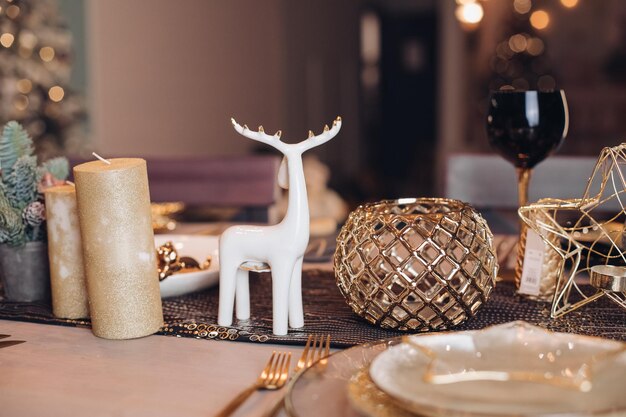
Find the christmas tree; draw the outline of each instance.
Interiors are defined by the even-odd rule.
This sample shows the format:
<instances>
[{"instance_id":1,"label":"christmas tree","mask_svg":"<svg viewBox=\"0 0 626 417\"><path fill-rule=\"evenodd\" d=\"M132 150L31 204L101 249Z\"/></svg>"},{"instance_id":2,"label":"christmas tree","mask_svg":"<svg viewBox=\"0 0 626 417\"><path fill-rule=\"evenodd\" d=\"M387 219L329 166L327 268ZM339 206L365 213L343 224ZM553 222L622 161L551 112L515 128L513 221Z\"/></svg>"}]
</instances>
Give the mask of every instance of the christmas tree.
<instances>
[{"instance_id":1,"label":"christmas tree","mask_svg":"<svg viewBox=\"0 0 626 417\"><path fill-rule=\"evenodd\" d=\"M17 120L32 137L37 154L44 158L62 153L68 143L80 143L82 134L80 123L85 114L82 99L69 88L72 55L71 50L72 37L58 12L55 0L0 0L0 126L11 120Z\"/></svg>"}]
</instances>

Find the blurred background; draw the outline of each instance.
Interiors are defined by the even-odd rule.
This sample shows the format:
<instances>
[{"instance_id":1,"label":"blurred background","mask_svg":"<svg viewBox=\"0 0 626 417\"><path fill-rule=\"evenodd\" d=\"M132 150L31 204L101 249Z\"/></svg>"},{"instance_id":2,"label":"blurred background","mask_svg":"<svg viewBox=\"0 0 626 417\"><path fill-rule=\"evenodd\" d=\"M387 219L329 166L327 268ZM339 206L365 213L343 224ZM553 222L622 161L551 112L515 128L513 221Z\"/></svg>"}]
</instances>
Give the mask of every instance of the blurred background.
<instances>
[{"instance_id":1,"label":"blurred background","mask_svg":"<svg viewBox=\"0 0 626 417\"><path fill-rule=\"evenodd\" d=\"M103 155L180 158L247 154L266 150L234 133L229 120L232 115L252 127L262 124L269 133L281 128L287 141L303 140L309 128L317 133L339 114L345 120L340 137L313 151L330 169L330 185L351 204L383 198L443 195L449 156L461 153L491 153L484 131L488 93L508 85L518 89L565 89L570 113L569 134L559 151L561 155L597 156L602 147L619 144L626 128L626 3L620 0L330 0L300 1L132 0L0 0L0 122L18 119L34 137L42 157L60 154L87 155L95 149ZM511 190L516 184L513 167L509 165Z\"/></svg>"}]
</instances>

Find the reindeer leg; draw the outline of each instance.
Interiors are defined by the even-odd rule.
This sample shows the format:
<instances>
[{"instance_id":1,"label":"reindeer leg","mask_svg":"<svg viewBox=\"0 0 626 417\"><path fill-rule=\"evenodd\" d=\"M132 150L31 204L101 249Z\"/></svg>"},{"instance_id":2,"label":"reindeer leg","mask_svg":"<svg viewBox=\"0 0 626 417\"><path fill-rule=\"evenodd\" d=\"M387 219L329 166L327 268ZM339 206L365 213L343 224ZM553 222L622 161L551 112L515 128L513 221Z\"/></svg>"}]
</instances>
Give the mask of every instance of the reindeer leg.
<instances>
[{"instance_id":1,"label":"reindeer leg","mask_svg":"<svg viewBox=\"0 0 626 417\"><path fill-rule=\"evenodd\" d=\"M290 282L294 267L295 261L292 259L282 259L279 261L270 263L272 278L273 321L273 333L276 335L286 335L288 332L288 314L289 292Z\"/></svg>"},{"instance_id":2,"label":"reindeer leg","mask_svg":"<svg viewBox=\"0 0 626 417\"><path fill-rule=\"evenodd\" d=\"M291 277L290 283L289 304L289 324L291 328L300 328L304 327L304 320L302 300L301 279L302 281L302 269L303 257L299 257L296 261Z\"/></svg>"},{"instance_id":3,"label":"reindeer leg","mask_svg":"<svg viewBox=\"0 0 626 417\"><path fill-rule=\"evenodd\" d=\"M226 260L226 256L222 256L220 263L219 292L218 325L223 326L231 326L233 319L233 310L235 298L236 282L236 276L239 265L235 262Z\"/></svg>"},{"instance_id":4,"label":"reindeer leg","mask_svg":"<svg viewBox=\"0 0 626 417\"><path fill-rule=\"evenodd\" d=\"M246 320L250 318L250 307L249 284L249 275L248 271L238 268L236 274L236 315L237 319L242 320Z\"/></svg>"}]
</instances>

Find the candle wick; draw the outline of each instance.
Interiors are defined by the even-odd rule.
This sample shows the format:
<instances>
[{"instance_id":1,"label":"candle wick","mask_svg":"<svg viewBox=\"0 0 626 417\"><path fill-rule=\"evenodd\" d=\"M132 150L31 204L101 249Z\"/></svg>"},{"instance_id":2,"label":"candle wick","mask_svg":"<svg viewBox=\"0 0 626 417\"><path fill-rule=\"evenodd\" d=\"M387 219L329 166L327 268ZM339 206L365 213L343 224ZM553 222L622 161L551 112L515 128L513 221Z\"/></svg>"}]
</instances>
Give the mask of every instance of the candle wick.
<instances>
[{"instance_id":1,"label":"candle wick","mask_svg":"<svg viewBox=\"0 0 626 417\"><path fill-rule=\"evenodd\" d=\"M108 160L102 157L95 152L92 152L92 155L101 161L109 165L111 165L111 162Z\"/></svg>"}]
</instances>

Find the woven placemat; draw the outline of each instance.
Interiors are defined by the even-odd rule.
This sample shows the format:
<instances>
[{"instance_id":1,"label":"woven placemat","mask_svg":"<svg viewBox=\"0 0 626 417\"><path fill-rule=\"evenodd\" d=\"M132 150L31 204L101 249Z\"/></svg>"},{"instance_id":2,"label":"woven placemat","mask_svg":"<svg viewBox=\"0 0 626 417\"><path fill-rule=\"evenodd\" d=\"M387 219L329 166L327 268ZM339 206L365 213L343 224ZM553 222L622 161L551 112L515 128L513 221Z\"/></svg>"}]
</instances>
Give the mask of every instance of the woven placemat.
<instances>
[{"instance_id":1,"label":"woven placemat","mask_svg":"<svg viewBox=\"0 0 626 417\"><path fill-rule=\"evenodd\" d=\"M233 327L227 328L216 326L219 288L214 288L201 292L163 300L163 307L166 326L157 334L185 337L299 345L303 345L309 333L330 334L333 347L347 347L362 343L401 335L406 333L386 330L373 326L353 313L336 287L333 273L329 271L314 270L303 273L303 296L305 315L305 327L300 330L291 330L288 336L276 336L272 335L271 279L269 274L252 274L250 283L252 319L244 321L235 321ZM551 330L597 336L619 340L626 340L626 311L610 301L605 297L559 319L550 319L548 304L531 301L515 294L513 283L500 282L490 299L474 317L455 329L459 330L480 329L487 326L517 320L523 320ZM42 303L19 303L3 301L0 305L0 319L18 320L58 325L86 327L90 326L89 320L68 320L55 318L51 312L50 306Z\"/></svg>"}]
</instances>

